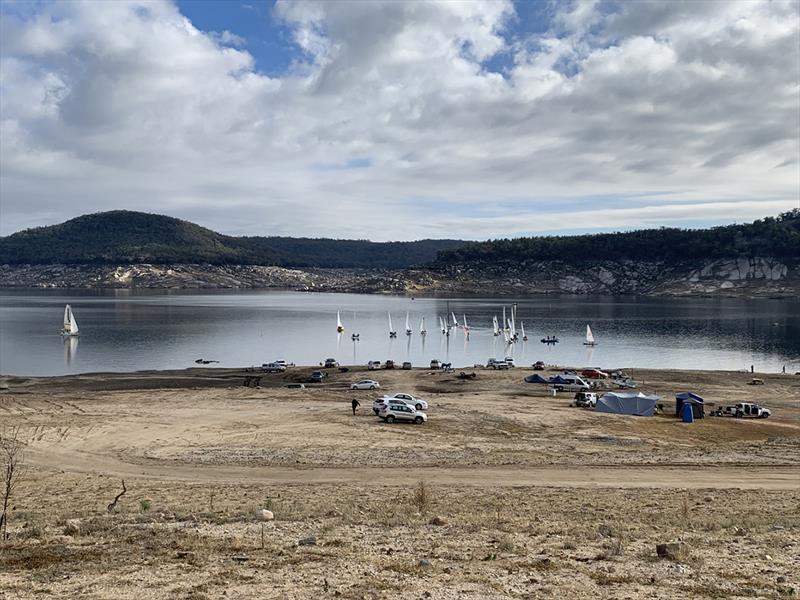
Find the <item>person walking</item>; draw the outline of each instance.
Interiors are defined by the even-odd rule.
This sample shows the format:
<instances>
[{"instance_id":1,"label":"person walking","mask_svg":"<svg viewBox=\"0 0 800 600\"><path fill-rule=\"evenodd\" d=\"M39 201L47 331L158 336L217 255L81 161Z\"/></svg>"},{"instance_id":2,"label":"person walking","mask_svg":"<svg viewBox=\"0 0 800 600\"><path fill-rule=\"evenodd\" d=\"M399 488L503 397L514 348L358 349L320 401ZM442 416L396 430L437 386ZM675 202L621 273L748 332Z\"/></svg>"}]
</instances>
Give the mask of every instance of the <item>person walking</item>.
<instances>
[{"instance_id":1,"label":"person walking","mask_svg":"<svg viewBox=\"0 0 800 600\"><path fill-rule=\"evenodd\" d=\"M355 416L356 412L357 409L360 405L359 401L355 398L353 398L351 403L353 416Z\"/></svg>"}]
</instances>

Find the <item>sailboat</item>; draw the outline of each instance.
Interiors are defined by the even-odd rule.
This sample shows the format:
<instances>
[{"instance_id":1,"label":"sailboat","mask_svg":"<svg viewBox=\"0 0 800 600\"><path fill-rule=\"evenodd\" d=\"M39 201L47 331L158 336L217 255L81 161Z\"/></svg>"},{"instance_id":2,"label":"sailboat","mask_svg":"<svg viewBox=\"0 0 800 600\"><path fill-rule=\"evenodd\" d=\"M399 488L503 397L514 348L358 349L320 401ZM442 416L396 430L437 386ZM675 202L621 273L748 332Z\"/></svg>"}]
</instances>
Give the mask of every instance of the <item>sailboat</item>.
<instances>
[{"instance_id":1,"label":"sailboat","mask_svg":"<svg viewBox=\"0 0 800 600\"><path fill-rule=\"evenodd\" d=\"M60 334L67 337L80 335L79 329L70 305L68 303L65 307L63 322L63 326Z\"/></svg>"},{"instance_id":2,"label":"sailboat","mask_svg":"<svg viewBox=\"0 0 800 600\"><path fill-rule=\"evenodd\" d=\"M412 334L412 330L410 325L409 314L407 311L405 327L406 334L407 336L411 336Z\"/></svg>"},{"instance_id":3,"label":"sailboat","mask_svg":"<svg viewBox=\"0 0 800 600\"><path fill-rule=\"evenodd\" d=\"M439 315L439 320L441 332L442 334L446 334L448 330L447 329L444 322L443 318L440 316Z\"/></svg>"},{"instance_id":4,"label":"sailboat","mask_svg":"<svg viewBox=\"0 0 800 600\"><path fill-rule=\"evenodd\" d=\"M337 311L337 332L341 334L344 330L344 329L340 316L340 311Z\"/></svg>"},{"instance_id":5,"label":"sailboat","mask_svg":"<svg viewBox=\"0 0 800 600\"><path fill-rule=\"evenodd\" d=\"M351 335L351 340L355 341L359 341L360 339L360 334L355 332L354 331ZM353 315L354 330L356 327L356 313L354 310Z\"/></svg>"},{"instance_id":6,"label":"sailboat","mask_svg":"<svg viewBox=\"0 0 800 600\"><path fill-rule=\"evenodd\" d=\"M498 321L497 316L493 316L493 335L495 336L499 336L500 334L500 330Z\"/></svg>"},{"instance_id":7,"label":"sailboat","mask_svg":"<svg viewBox=\"0 0 800 600\"><path fill-rule=\"evenodd\" d=\"M522 341L528 341L528 338L526 334L525 333L524 326L524 322L520 321L521 329Z\"/></svg>"},{"instance_id":8,"label":"sailboat","mask_svg":"<svg viewBox=\"0 0 800 600\"><path fill-rule=\"evenodd\" d=\"M396 338L397 334L397 333L393 328L392 324L391 315L390 313L386 313L388 314L389 328L389 337L392 338Z\"/></svg>"},{"instance_id":9,"label":"sailboat","mask_svg":"<svg viewBox=\"0 0 800 600\"><path fill-rule=\"evenodd\" d=\"M458 328L459 326L458 322L455 316L454 312L451 312L452 320L452 327L454 328Z\"/></svg>"},{"instance_id":10,"label":"sailboat","mask_svg":"<svg viewBox=\"0 0 800 600\"><path fill-rule=\"evenodd\" d=\"M469 329L466 318L466 316L464 313L463 318L463 329L467 337L469 336Z\"/></svg>"},{"instance_id":11,"label":"sailboat","mask_svg":"<svg viewBox=\"0 0 800 600\"><path fill-rule=\"evenodd\" d=\"M586 330L586 341L582 344L584 345L591 346L595 346L596 344L593 334L589 325L587 323Z\"/></svg>"},{"instance_id":12,"label":"sailboat","mask_svg":"<svg viewBox=\"0 0 800 600\"><path fill-rule=\"evenodd\" d=\"M420 330L420 335L424 337L427 333L427 332L425 328L425 317L423 316L421 317Z\"/></svg>"}]
</instances>

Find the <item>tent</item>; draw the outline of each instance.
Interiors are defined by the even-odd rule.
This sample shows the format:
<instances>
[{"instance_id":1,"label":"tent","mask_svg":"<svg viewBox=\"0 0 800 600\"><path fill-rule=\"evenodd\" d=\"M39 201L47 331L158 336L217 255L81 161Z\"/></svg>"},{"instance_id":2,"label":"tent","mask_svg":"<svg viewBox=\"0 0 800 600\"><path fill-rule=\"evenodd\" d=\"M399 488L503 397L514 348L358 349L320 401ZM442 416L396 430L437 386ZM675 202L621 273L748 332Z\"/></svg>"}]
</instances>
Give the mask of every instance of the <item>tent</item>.
<instances>
[{"instance_id":1,"label":"tent","mask_svg":"<svg viewBox=\"0 0 800 600\"><path fill-rule=\"evenodd\" d=\"M676 416L681 417L682 415L682 408L684 404L691 404L692 408L693 416L696 419L700 419L704 418L704 399L698 395L691 392L685 392L676 394Z\"/></svg>"},{"instance_id":2,"label":"tent","mask_svg":"<svg viewBox=\"0 0 800 600\"><path fill-rule=\"evenodd\" d=\"M565 384L572 383L566 379L562 378L560 375L556 375L551 377L550 376L549 383L556 384Z\"/></svg>"},{"instance_id":3,"label":"tent","mask_svg":"<svg viewBox=\"0 0 800 600\"><path fill-rule=\"evenodd\" d=\"M550 382L543 377L537 374L533 374L525 378L526 383L531 383L546 384Z\"/></svg>"},{"instance_id":4,"label":"tent","mask_svg":"<svg viewBox=\"0 0 800 600\"><path fill-rule=\"evenodd\" d=\"M660 396L635 393L608 392L598 399L595 410L601 412L616 414L623 414L641 416L653 416L657 403L661 398Z\"/></svg>"}]
</instances>

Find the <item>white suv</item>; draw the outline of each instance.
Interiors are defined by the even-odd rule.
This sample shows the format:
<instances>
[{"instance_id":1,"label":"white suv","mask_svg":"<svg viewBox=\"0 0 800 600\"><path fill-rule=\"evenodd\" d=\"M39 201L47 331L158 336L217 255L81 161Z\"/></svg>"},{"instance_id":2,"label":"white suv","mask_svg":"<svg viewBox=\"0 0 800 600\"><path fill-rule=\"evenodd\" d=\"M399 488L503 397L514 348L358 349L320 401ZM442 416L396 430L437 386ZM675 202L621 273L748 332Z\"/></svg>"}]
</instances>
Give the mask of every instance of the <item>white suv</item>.
<instances>
[{"instance_id":1,"label":"white suv","mask_svg":"<svg viewBox=\"0 0 800 600\"><path fill-rule=\"evenodd\" d=\"M416 424L421 424L427 421L426 414L411 407L404 404L399 404L389 403L383 407L377 415L388 423L392 423L396 421L403 421L412 422Z\"/></svg>"}]
</instances>

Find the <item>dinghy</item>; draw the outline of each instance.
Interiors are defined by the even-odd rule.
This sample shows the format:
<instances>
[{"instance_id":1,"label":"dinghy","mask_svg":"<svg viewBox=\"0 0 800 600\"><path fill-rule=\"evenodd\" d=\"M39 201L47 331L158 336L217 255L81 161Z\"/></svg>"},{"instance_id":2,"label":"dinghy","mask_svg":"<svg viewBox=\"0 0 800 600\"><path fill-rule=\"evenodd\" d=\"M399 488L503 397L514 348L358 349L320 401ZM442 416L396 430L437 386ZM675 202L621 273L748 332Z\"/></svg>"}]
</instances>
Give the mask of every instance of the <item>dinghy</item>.
<instances>
[{"instance_id":1,"label":"dinghy","mask_svg":"<svg viewBox=\"0 0 800 600\"><path fill-rule=\"evenodd\" d=\"M337 332L341 334L344 330L340 316L340 311L337 311Z\"/></svg>"},{"instance_id":2,"label":"dinghy","mask_svg":"<svg viewBox=\"0 0 800 600\"><path fill-rule=\"evenodd\" d=\"M425 328L425 317L423 316L421 317L420 330L420 335L424 337L427 333L427 332Z\"/></svg>"},{"instance_id":3,"label":"dinghy","mask_svg":"<svg viewBox=\"0 0 800 600\"><path fill-rule=\"evenodd\" d=\"M522 341L528 341L528 338L526 334L525 333L524 326L524 322L520 321L521 329Z\"/></svg>"},{"instance_id":4,"label":"dinghy","mask_svg":"<svg viewBox=\"0 0 800 600\"><path fill-rule=\"evenodd\" d=\"M392 324L391 315L390 313L386 313L388 314L389 330L389 337L392 338L396 338L397 334L397 333L393 328Z\"/></svg>"},{"instance_id":5,"label":"dinghy","mask_svg":"<svg viewBox=\"0 0 800 600\"><path fill-rule=\"evenodd\" d=\"M586 337L585 341L583 345L591 346L595 346L596 344L593 334L589 325L587 323L586 328Z\"/></svg>"},{"instance_id":6,"label":"dinghy","mask_svg":"<svg viewBox=\"0 0 800 600\"><path fill-rule=\"evenodd\" d=\"M67 337L75 337L80 335L79 329L70 305L68 303L65 307L63 322L63 326L61 331L61 335Z\"/></svg>"},{"instance_id":7,"label":"dinghy","mask_svg":"<svg viewBox=\"0 0 800 600\"><path fill-rule=\"evenodd\" d=\"M407 311L405 327L406 334L407 336L411 336L412 334L412 330L410 325L409 314Z\"/></svg>"}]
</instances>

